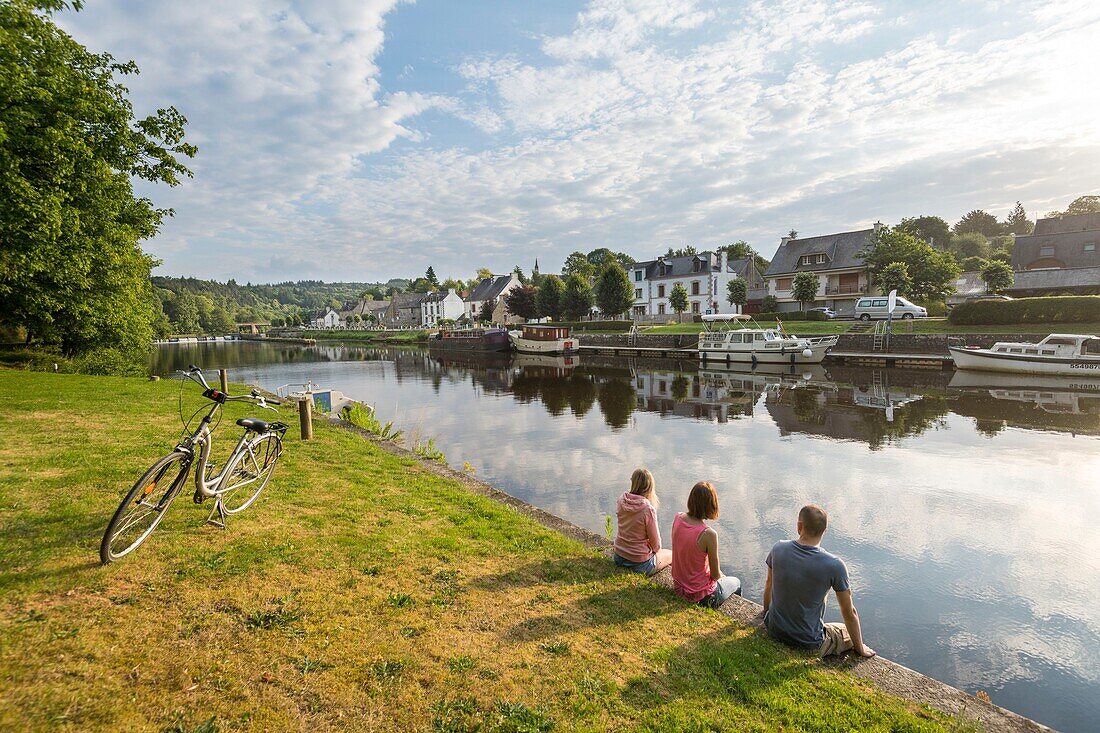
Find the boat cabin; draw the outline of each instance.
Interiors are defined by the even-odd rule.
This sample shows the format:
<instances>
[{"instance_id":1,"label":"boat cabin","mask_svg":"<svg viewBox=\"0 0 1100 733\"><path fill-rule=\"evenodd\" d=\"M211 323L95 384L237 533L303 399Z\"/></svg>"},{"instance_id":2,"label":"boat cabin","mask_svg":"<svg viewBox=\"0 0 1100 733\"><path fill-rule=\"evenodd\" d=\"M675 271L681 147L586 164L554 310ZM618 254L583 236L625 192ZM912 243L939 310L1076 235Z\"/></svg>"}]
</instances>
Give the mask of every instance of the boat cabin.
<instances>
[{"instance_id":1,"label":"boat cabin","mask_svg":"<svg viewBox=\"0 0 1100 733\"><path fill-rule=\"evenodd\" d=\"M556 341L570 338L570 327L542 325L526 324L522 328L522 338L527 340L536 341Z\"/></svg>"},{"instance_id":2,"label":"boat cabin","mask_svg":"<svg viewBox=\"0 0 1100 733\"><path fill-rule=\"evenodd\" d=\"M990 351L998 353L1058 357L1087 356L1100 358L1100 338L1095 336L1068 334L1051 334L1037 344L1002 342L997 342Z\"/></svg>"}]
</instances>

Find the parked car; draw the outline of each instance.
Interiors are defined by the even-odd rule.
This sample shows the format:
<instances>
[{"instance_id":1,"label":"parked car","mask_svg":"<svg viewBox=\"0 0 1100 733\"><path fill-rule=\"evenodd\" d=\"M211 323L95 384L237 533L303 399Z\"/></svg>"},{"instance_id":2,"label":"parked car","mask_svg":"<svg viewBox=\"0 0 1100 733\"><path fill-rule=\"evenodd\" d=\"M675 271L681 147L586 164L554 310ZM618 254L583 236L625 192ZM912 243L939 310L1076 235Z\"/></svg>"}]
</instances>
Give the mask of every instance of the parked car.
<instances>
[{"instance_id":1,"label":"parked car","mask_svg":"<svg viewBox=\"0 0 1100 733\"><path fill-rule=\"evenodd\" d=\"M819 312L824 313L827 318L830 319L836 318L839 314L837 312L827 307L815 307L809 309L809 312Z\"/></svg>"},{"instance_id":2,"label":"parked car","mask_svg":"<svg viewBox=\"0 0 1100 733\"><path fill-rule=\"evenodd\" d=\"M888 297L880 297L860 298L856 305L854 314L856 318L863 321L887 319L889 315L888 310ZM926 318L928 314L925 308L914 304L902 297L897 297L893 318L900 319Z\"/></svg>"}]
</instances>

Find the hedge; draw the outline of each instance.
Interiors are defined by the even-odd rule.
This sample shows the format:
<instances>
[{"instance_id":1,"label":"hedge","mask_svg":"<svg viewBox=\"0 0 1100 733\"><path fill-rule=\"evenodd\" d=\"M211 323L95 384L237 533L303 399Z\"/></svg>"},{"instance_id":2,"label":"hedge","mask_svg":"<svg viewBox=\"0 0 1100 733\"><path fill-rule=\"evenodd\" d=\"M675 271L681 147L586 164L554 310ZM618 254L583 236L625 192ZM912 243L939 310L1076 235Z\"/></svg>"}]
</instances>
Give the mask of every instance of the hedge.
<instances>
[{"instance_id":1,"label":"hedge","mask_svg":"<svg viewBox=\"0 0 1100 733\"><path fill-rule=\"evenodd\" d=\"M959 325L995 325L1041 323L1075 323L1100 321L1100 296L1061 296L1026 298L1008 301L1002 300L977 300L962 303L955 307L949 315L950 322Z\"/></svg>"},{"instance_id":2,"label":"hedge","mask_svg":"<svg viewBox=\"0 0 1100 733\"><path fill-rule=\"evenodd\" d=\"M560 321L562 322L553 321L545 324L560 327L568 327L575 331L619 331L623 332L631 330L634 321L628 320L603 320L601 321L586 321L576 322Z\"/></svg>"},{"instance_id":3,"label":"hedge","mask_svg":"<svg viewBox=\"0 0 1100 733\"><path fill-rule=\"evenodd\" d=\"M818 311L788 311L786 312L766 312L751 314L754 319L758 321L823 321L829 320L825 313Z\"/></svg>"}]
</instances>

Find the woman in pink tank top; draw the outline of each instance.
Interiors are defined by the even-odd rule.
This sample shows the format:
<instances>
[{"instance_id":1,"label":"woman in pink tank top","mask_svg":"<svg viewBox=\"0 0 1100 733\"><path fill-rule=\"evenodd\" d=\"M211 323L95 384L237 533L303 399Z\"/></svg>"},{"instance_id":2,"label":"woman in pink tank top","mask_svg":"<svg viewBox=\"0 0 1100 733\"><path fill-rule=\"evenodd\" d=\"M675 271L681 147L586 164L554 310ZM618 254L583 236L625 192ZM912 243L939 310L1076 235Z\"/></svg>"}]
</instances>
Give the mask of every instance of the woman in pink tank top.
<instances>
[{"instance_id":1,"label":"woman in pink tank top","mask_svg":"<svg viewBox=\"0 0 1100 733\"><path fill-rule=\"evenodd\" d=\"M706 524L705 520L719 518L717 492L710 482L699 482L691 490L688 500L688 512L676 514L672 528L672 573L675 591L687 600L716 608L731 596L741 594L741 582L735 576L722 576L718 555L716 531Z\"/></svg>"}]
</instances>

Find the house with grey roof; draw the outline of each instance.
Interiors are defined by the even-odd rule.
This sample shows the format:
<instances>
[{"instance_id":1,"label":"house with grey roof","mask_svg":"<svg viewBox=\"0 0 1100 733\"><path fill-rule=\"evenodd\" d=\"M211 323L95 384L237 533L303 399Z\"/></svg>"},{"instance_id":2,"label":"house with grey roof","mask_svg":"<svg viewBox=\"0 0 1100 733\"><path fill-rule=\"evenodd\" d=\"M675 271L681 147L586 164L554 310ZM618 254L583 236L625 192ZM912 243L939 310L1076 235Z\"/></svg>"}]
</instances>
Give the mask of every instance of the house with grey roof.
<instances>
[{"instance_id":1,"label":"house with grey roof","mask_svg":"<svg viewBox=\"0 0 1100 733\"><path fill-rule=\"evenodd\" d=\"M981 271L973 270L961 272L953 282L954 291L946 296L945 303L950 308L974 297L987 294L988 290L982 277Z\"/></svg>"},{"instance_id":2,"label":"house with grey roof","mask_svg":"<svg viewBox=\"0 0 1100 733\"><path fill-rule=\"evenodd\" d=\"M421 324L421 304L426 295L421 293L395 293L392 297L389 307L383 320L384 325L392 329L413 328L419 328Z\"/></svg>"},{"instance_id":3,"label":"house with grey roof","mask_svg":"<svg viewBox=\"0 0 1100 733\"><path fill-rule=\"evenodd\" d=\"M1100 266L1100 213L1042 219L1038 220L1033 234L1015 237L1012 259L1013 269L1018 271L1063 268L1090 268Z\"/></svg>"},{"instance_id":4,"label":"house with grey roof","mask_svg":"<svg viewBox=\"0 0 1100 733\"><path fill-rule=\"evenodd\" d=\"M688 292L688 314L737 313L739 307L729 305L726 296L728 282L745 277L751 297L755 293L761 300L764 285L752 258L729 261L727 251L705 251L691 255L672 257L662 257L632 264L628 269L628 275L634 287L635 297L631 312L635 319L657 319L674 314L670 299L672 290L679 283Z\"/></svg>"},{"instance_id":5,"label":"house with grey roof","mask_svg":"<svg viewBox=\"0 0 1100 733\"><path fill-rule=\"evenodd\" d=\"M1060 295L1100 295L1100 266L1094 267L1081 267L1023 270L1015 272L1013 284L1003 292L1012 297L1026 297Z\"/></svg>"},{"instance_id":6,"label":"house with grey roof","mask_svg":"<svg viewBox=\"0 0 1100 733\"><path fill-rule=\"evenodd\" d=\"M858 253L868 246L872 237L883 225L877 221L873 228L856 231L802 238L783 237L764 277L767 282L767 292L778 299L779 311L797 311L801 306L792 293L794 277L801 272L812 272L819 277L819 289L814 303L807 303L806 307L824 306L846 315L853 314L856 300L861 296L880 294L873 285L869 269Z\"/></svg>"},{"instance_id":7,"label":"house with grey roof","mask_svg":"<svg viewBox=\"0 0 1100 733\"><path fill-rule=\"evenodd\" d=\"M464 310L464 302L454 289L449 289L445 291L437 291L429 292L421 302L421 325L430 328L437 326L440 321L448 320L455 321L462 317Z\"/></svg>"},{"instance_id":8,"label":"house with grey roof","mask_svg":"<svg viewBox=\"0 0 1100 733\"><path fill-rule=\"evenodd\" d=\"M464 316L473 323L477 321L486 303L491 303L494 308L510 291L521 284L515 272L504 275L495 275L481 280L464 300Z\"/></svg>"}]
</instances>

